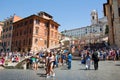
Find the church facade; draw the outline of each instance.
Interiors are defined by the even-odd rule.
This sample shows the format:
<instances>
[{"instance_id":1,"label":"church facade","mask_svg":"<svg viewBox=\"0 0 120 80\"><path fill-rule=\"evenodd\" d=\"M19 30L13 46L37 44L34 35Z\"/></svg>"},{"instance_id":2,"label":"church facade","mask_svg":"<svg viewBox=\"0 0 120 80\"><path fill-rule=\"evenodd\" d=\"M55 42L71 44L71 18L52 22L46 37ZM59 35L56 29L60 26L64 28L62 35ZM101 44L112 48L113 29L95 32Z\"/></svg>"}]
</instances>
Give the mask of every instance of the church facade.
<instances>
[{"instance_id":1,"label":"church facade","mask_svg":"<svg viewBox=\"0 0 120 80\"><path fill-rule=\"evenodd\" d=\"M107 18L106 17L98 18L98 12L95 10L91 11L91 12L90 16L91 14L91 25L89 26L78 28L75 29L62 31L62 35L63 34L67 36L74 37L86 42L87 43L92 43L96 41L96 38L99 42L100 41L99 38L105 35L105 31L107 23Z\"/></svg>"}]
</instances>

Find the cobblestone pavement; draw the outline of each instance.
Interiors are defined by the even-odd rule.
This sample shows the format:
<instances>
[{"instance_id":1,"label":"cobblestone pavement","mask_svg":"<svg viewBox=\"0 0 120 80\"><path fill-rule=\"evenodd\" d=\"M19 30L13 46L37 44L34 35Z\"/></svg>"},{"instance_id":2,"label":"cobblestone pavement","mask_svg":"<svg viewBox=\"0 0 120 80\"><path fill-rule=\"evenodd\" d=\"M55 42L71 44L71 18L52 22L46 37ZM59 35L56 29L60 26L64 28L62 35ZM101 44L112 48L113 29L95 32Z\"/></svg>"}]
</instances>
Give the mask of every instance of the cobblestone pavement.
<instances>
[{"instance_id":1,"label":"cobblestone pavement","mask_svg":"<svg viewBox=\"0 0 120 80\"><path fill-rule=\"evenodd\" d=\"M95 71L93 67L93 65L91 65L91 69L89 70L85 70L85 65L80 64L80 61L73 61L72 64L72 68L71 70L67 70L66 67L66 65L62 66L63 67L57 68L55 69L56 75L53 79L53 77L46 79L46 76L44 74L44 69L41 69L37 71L29 70L24 70L12 69L8 69L0 70L0 80L120 80L120 61L118 61L115 63L112 61L100 61L99 64L99 69Z\"/></svg>"}]
</instances>

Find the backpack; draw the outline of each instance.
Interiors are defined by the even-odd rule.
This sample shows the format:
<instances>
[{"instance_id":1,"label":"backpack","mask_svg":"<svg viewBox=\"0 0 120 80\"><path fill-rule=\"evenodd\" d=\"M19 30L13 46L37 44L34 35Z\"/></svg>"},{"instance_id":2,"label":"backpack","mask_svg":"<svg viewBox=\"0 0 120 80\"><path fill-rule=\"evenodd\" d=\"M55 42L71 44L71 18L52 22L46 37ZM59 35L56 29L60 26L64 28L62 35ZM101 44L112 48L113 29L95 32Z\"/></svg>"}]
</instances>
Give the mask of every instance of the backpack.
<instances>
[{"instance_id":1,"label":"backpack","mask_svg":"<svg viewBox=\"0 0 120 80\"><path fill-rule=\"evenodd\" d=\"M92 56L92 59L97 62L99 61L98 54L97 52L94 52Z\"/></svg>"}]
</instances>

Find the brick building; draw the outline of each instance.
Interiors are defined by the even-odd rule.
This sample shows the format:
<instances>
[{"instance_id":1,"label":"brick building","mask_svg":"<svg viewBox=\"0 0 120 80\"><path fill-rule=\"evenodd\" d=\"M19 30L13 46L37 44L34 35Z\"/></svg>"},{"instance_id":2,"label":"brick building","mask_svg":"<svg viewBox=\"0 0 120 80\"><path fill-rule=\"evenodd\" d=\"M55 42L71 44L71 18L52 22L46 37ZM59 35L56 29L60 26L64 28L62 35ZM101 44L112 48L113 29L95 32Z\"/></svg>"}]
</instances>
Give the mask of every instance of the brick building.
<instances>
[{"instance_id":1,"label":"brick building","mask_svg":"<svg viewBox=\"0 0 120 80\"><path fill-rule=\"evenodd\" d=\"M12 51L16 51L17 49L17 51L26 52L30 51L33 52L37 52L41 50L42 49L49 48L55 46L59 44L58 35L58 30L59 24L52 19L53 17L47 13L45 12L41 12L36 15L35 14L25 18L21 20L14 23L13 25L13 29L12 44Z\"/></svg>"}]
</instances>

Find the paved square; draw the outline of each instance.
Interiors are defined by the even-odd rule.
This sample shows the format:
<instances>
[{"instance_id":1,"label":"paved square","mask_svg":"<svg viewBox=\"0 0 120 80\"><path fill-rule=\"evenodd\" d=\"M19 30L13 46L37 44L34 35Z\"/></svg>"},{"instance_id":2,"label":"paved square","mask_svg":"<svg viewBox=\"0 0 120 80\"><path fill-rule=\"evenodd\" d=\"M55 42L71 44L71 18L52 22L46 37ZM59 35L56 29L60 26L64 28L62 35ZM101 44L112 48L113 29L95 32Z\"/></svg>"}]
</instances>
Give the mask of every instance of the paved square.
<instances>
[{"instance_id":1,"label":"paved square","mask_svg":"<svg viewBox=\"0 0 120 80\"><path fill-rule=\"evenodd\" d=\"M117 61L115 64L114 61L100 61L99 64L99 69L95 71L93 67L93 65L91 65L91 70L85 70L85 65L80 64L80 61L73 61L72 64L72 68L71 70L67 70L66 67L66 65L59 68L57 68L55 69L56 75L53 79L53 77L47 79L45 75L44 74L45 70L44 72L44 69L41 69L37 71L29 70L24 70L12 69L8 69L0 70L0 80L120 80L120 61Z\"/></svg>"}]
</instances>

